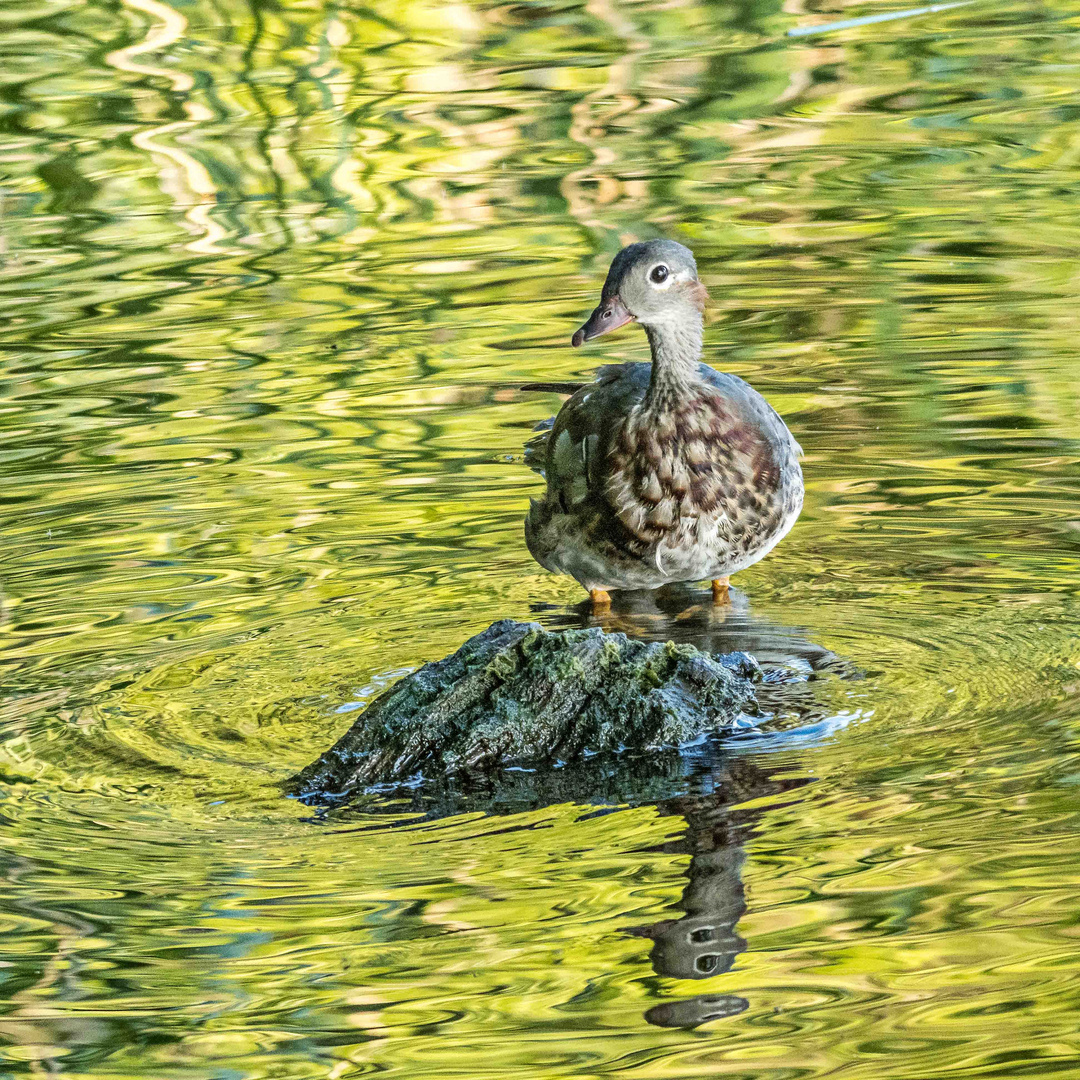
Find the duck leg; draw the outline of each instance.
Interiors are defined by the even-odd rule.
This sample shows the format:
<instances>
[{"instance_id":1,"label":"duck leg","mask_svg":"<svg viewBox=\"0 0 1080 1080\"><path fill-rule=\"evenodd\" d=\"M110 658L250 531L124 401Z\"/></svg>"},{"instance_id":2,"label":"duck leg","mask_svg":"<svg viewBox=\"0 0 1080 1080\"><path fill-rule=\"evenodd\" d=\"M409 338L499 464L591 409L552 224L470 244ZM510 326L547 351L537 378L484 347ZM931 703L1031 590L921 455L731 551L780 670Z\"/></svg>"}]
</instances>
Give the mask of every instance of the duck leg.
<instances>
[{"instance_id":1,"label":"duck leg","mask_svg":"<svg viewBox=\"0 0 1080 1080\"><path fill-rule=\"evenodd\" d=\"M713 600L714 604L723 605L730 604L729 589L729 575L711 581Z\"/></svg>"}]
</instances>

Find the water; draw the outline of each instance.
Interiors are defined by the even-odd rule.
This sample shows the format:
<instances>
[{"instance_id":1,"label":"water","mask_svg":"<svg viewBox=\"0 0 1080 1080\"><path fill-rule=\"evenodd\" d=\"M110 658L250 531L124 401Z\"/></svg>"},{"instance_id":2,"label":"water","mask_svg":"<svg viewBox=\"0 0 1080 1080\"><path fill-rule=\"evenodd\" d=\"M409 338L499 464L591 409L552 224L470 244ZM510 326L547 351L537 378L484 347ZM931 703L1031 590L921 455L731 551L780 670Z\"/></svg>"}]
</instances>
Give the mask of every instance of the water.
<instances>
[{"instance_id":1,"label":"water","mask_svg":"<svg viewBox=\"0 0 1080 1080\"><path fill-rule=\"evenodd\" d=\"M389 1077L901 1078L1079 1076L1080 693L1080 396L1076 387L1080 21L1072 4L988 3L798 39L788 29L895 11L881 2L822 7L760 2L284 3L16 0L3 12L0 160L2 731L1 1041L5 1075L158 1080ZM503 616L586 623L575 584L543 573L526 555L520 522L541 481L523 464L522 445L558 399L516 392L521 381L578 378L607 359L645 355L633 328L582 351L567 348L620 244L662 232L690 243L713 296L708 358L752 380L783 413L807 453L805 514L777 552L739 577L733 616L633 602L603 620L633 633L828 658L821 677L772 702L774 736L748 737L647 800L585 792L428 818L406 804L315 818L277 785L331 743L378 688Z\"/></svg>"}]
</instances>

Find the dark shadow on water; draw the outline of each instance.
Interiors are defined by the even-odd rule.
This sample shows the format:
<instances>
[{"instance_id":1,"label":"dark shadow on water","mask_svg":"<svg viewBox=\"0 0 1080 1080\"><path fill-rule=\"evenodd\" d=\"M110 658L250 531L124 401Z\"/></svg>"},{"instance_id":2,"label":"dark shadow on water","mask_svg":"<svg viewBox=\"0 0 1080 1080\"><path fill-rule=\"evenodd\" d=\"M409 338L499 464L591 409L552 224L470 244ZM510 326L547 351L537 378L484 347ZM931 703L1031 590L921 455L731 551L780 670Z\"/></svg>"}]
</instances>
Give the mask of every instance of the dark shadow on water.
<instances>
[{"instance_id":1,"label":"dark shadow on water","mask_svg":"<svg viewBox=\"0 0 1080 1080\"><path fill-rule=\"evenodd\" d=\"M677 584L660 590L613 592L610 608L596 613L588 599L569 609L562 607L535 610L532 617L552 630L597 627L643 640L684 642L712 654L747 652L762 666L764 677L757 691L759 724L769 723L771 731L797 724L803 731L818 725L826 726L832 712L816 691L815 682L830 677L851 681L865 679L866 674L845 658L806 638L804 630L780 624L753 612L746 593L734 587L729 590L730 604L714 604L710 590Z\"/></svg>"},{"instance_id":2,"label":"dark shadow on water","mask_svg":"<svg viewBox=\"0 0 1080 1080\"><path fill-rule=\"evenodd\" d=\"M854 672L849 663L823 647L805 638L800 630L782 625L752 612L748 597L740 588L731 587L727 604L714 604L710 590L682 584L656 590L622 591L612 593L611 607L596 612L588 599L570 608L538 605L533 618L552 629L597 627L643 640L687 643L710 653L749 652L764 666L802 665L808 670L822 671L835 670L838 674L849 675Z\"/></svg>"}]
</instances>

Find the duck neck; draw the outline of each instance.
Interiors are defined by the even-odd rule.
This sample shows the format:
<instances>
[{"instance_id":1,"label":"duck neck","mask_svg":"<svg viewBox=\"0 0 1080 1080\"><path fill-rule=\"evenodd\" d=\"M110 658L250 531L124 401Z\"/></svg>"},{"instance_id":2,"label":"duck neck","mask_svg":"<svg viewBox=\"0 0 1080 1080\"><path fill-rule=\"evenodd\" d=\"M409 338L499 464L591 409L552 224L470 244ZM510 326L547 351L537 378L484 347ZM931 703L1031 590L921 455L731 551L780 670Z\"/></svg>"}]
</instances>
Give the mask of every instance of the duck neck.
<instances>
[{"instance_id":1,"label":"duck neck","mask_svg":"<svg viewBox=\"0 0 1080 1080\"><path fill-rule=\"evenodd\" d=\"M651 348L652 358L652 373L646 402L649 406L664 407L672 401L685 396L691 387L700 381L699 367L703 343L703 319L696 311L690 316L681 320L644 326Z\"/></svg>"}]
</instances>

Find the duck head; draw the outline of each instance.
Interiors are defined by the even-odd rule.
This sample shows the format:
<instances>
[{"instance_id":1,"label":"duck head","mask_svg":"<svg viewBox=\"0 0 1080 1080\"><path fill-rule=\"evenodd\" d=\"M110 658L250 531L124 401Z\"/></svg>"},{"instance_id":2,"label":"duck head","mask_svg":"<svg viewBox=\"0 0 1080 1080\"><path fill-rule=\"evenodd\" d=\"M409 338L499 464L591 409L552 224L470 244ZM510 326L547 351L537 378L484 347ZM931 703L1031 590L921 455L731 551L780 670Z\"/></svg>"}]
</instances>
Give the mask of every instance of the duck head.
<instances>
[{"instance_id":1,"label":"duck head","mask_svg":"<svg viewBox=\"0 0 1080 1080\"><path fill-rule=\"evenodd\" d=\"M707 296L705 286L698 280L696 263L692 251L675 241L663 239L635 243L623 248L613 260L603 287L601 301L586 321L571 338L575 347L635 320L646 327L680 326L688 322L700 324Z\"/></svg>"}]
</instances>

